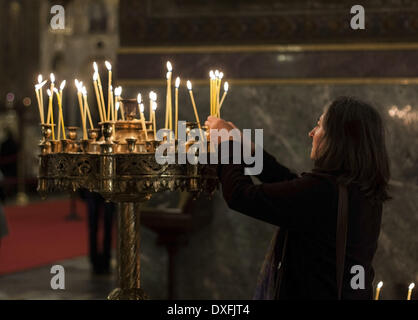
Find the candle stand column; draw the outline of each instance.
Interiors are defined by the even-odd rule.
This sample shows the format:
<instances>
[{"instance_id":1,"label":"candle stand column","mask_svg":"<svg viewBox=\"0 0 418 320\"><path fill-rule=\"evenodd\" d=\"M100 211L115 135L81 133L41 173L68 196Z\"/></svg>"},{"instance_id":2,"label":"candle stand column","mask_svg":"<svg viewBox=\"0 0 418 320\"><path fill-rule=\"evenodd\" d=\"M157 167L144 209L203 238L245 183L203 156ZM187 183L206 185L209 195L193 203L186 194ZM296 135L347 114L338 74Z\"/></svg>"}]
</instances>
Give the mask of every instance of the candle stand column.
<instances>
[{"instance_id":1,"label":"candle stand column","mask_svg":"<svg viewBox=\"0 0 418 320\"><path fill-rule=\"evenodd\" d=\"M119 239L118 244L118 259L119 263L118 268L119 281L120 287L114 290L109 294L108 299L115 300L143 300L148 298L140 287L140 218L139 203L131 202L119 202L118 223L118 235Z\"/></svg>"}]
</instances>

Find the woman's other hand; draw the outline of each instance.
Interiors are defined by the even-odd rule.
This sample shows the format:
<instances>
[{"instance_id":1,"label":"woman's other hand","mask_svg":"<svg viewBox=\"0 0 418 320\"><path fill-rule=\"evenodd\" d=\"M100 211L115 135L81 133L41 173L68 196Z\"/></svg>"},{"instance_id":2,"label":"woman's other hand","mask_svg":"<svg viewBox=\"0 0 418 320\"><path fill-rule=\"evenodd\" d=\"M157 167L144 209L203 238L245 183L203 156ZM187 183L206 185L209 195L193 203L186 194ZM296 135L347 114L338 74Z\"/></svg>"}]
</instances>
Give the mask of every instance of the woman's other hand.
<instances>
[{"instance_id":1,"label":"woman's other hand","mask_svg":"<svg viewBox=\"0 0 418 320\"><path fill-rule=\"evenodd\" d=\"M212 116L208 116L207 120L205 121L205 125L211 130L217 130L219 131L224 129L228 132L229 132L234 129L238 130L239 132L239 138L241 134L241 133L237 127L231 122L223 120L223 119ZM220 143L225 140L230 140L238 137L235 132L235 136L233 135L224 136L226 135L220 135L218 139L216 139L218 143Z\"/></svg>"}]
</instances>

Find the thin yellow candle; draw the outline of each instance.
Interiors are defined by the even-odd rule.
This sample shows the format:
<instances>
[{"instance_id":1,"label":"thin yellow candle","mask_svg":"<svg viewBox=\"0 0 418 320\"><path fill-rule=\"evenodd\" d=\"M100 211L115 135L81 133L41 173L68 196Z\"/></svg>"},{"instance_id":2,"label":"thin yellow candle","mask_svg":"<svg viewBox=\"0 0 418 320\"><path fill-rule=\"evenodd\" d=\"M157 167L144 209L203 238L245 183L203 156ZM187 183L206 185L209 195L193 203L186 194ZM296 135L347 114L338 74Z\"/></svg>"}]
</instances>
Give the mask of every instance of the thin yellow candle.
<instances>
[{"instance_id":1,"label":"thin yellow candle","mask_svg":"<svg viewBox=\"0 0 418 320\"><path fill-rule=\"evenodd\" d=\"M180 79L181 78L177 77L175 83L175 123L174 121L175 129L175 138L177 141L178 135L178 89L180 85Z\"/></svg>"},{"instance_id":2,"label":"thin yellow candle","mask_svg":"<svg viewBox=\"0 0 418 320\"><path fill-rule=\"evenodd\" d=\"M52 100L53 91L54 87L55 77L53 73L51 73L50 76L51 83L50 88L51 95L50 98ZM51 119L52 115L52 103L49 103L48 113L47 118L47 123L51 124L52 123Z\"/></svg>"},{"instance_id":3,"label":"thin yellow candle","mask_svg":"<svg viewBox=\"0 0 418 320\"><path fill-rule=\"evenodd\" d=\"M120 107L119 104L120 104L119 101L116 101L115 106L115 118L116 122L118 118L118 114L119 108Z\"/></svg>"},{"instance_id":4,"label":"thin yellow candle","mask_svg":"<svg viewBox=\"0 0 418 320\"><path fill-rule=\"evenodd\" d=\"M85 120L87 119L86 117L86 113L89 120L90 128L93 129L94 129L94 126L92 120L91 114L89 108L87 96L87 91L85 85L82 89L83 98L84 102L84 110Z\"/></svg>"},{"instance_id":5,"label":"thin yellow candle","mask_svg":"<svg viewBox=\"0 0 418 320\"><path fill-rule=\"evenodd\" d=\"M376 289L375 300L379 300L380 291L383 285L383 283L381 280L378 284Z\"/></svg>"},{"instance_id":6,"label":"thin yellow candle","mask_svg":"<svg viewBox=\"0 0 418 320\"><path fill-rule=\"evenodd\" d=\"M58 140L60 140L61 136L61 130L62 128L63 135L63 139L66 139L65 131L65 127L63 117L62 102L63 90L65 87L66 83L65 79L60 85L60 89L59 93L58 91L55 87L54 90L55 94L56 92L58 102L59 110L58 132Z\"/></svg>"},{"instance_id":7,"label":"thin yellow candle","mask_svg":"<svg viewBox=\"0 0 418 320\"><path fill-rule=\"evenodd\" d=\"M152 113L153 123L154 137L154 141L156 138L156 121L155 112L157 108L157 104L156 101L152 101Z\"/></svg>"},{"instance_id":8,"label":"thin yellow candle","mask_svg":"<svg viewBox=\"0 0 418 320\"><path fill-rule=\"evenodd\" d=\"M412 292L412 291L415 286L415 284L413 283L411 283L408 288L408 291L407 300L411 300Z\"/></svg>"},{"instance_id":9,"label":"thin yellow candle","mask_svg":"<svg viewBox=\"0 0 418 320\"><path fill-rule=\"evenodd\" d=\"M166 75L167 83L166 102L166 113L165 124L165 128L171 129L172 125L171 124L170 115L172 106L171 101L171 90L172 70L172 66L170 62L168 60L166 65L168 71Z\"/></svg>"},{"instance_id":10,"label":"thin yellow candle","mask_svg":"<svg viewBox=\"0 0 418 320\"><path fill-rule=\"evenodd\" d=\"M62 111L60 106L61 106L60 96L58 91L55 87L54 89L54 93L56 94L58 103L59 110L57 126L57 140L60 140L61 138L61 117Z\"/></svg>"},{"instance_id":11,"label":"thin yellow candle","mask_svg":"<svg viewBox=\"0 0 418 320\"><path fill-rule=\"evenodd\" d=\"M227 93L229 89L229 85L228 82L225 82L224 85L224 92L221 100L219 106L219 117L220 115L220 111L222 107L222 105L226 97Z\"/></svg>"},{"instance_id":12,"label":"thin yellow candle","mask_svg":"<svg viewBox=\"0 0 418 320\"><path fill-rule=\"evenodd\" d=\"M109 98L110 104L111 115L112 121L115 121L115 112L113 100L113 88L111 85L109 93L110 94Z\"/></svg>"},{"instance_id":13,"label":"thin yellow candle","mask_svg":"<svg viewBox=\"0 0 418 320\"><path fill-rule=\"evenodd\" d=\"M47 93L49 97L49 107L48 107L51 112L50 113L51 116L50 117L51 122L49 123L53 126L51 126L52 134L52 140L55 140L54 124L53 117L52 103L53 93L50 89L47 89Z\"/></svg>"},{"instance_id":14,"label":"thin yellow candle","mask_svg":"<svg viewBox=\"0 0 418 320\"><path fill-rule=\"evenodd\" d=\"M223 74L223 72L219 72L219 78L217 86L217 116L220 117L220 90L222 82Z\"/></svg>"},{"instance_id":15,"label":"thin yellow candle","mask_svg":"<svg viewBox=\"0 0 418 320\"><path fill-rule=\"evenodd\" d=\"M112 73L111 68L112 68L111 64L107 61L105 61L106 68L108 69L108 107L107 116L108 120L110 120L111 112L111 95L112 77ZM112 118L114 118L113 116Z\"/></svg>"},{"instance_id":16,"label":"thin yellow candle","mask_svg":"<svg viewBox=\"0 0 418 320\"><path fill-rule=\"evenodd\" d=\"M93 81L96 98L96 100L99 112L100 120L102 122L104 121L101 104L100 98L100 94L98 88L97 81L98 77L98 73L96 71L93 76Z\"/></svg>"},{"instance_id":17,"label":"thin yellow candle","mask_svg":"<svg viewBox=\"0 0 418 320\"><path fill-rule=\"evenodd\" d=\"M120 102L122 90L122 87L120 86L115 89L115 103L118 102ZM120 106L121 114L121 119L124 120L125 120L123 104L118 105Z\"/></svg>"},{"instance_id":18,"label":"thin yellow candle","mask_svg":"<svg viewBox=\"0 0 418 320\"><path fill-rule=\"evenodd\" d=\"M41 83L39 83L36 85L35 86L35 91L37 99L39 112L40 116L40 120L43 125L45 122L43 110L43 105L40 98L40 95L42 91L42 87L44 86L47 81L46 80Z\"/></svg>"},{"instance_id":19,"label":"thin yellow candle","mask_svg":"<svg viewBox=\"0 0 418 320\"><path fill-rule=\"evenodd\" d=\"M42 90L43 85L48 81L42 81L43 79L41 74L39 75L38 76L38 86L40 106L41 116L41 123L43 123L45 122L44 113L43 94L43 88Z\"/></svg>"},{"instance_id":20,"label":"thin yellow candle","mask_svg":"<svg viewBox=\"0 0 418 320\"><path fill-rule=\"evenodd\" d=\"M140 122L141 120L142 127L145 137L146 140L148 140L147 130L146 127L144 115L144 106L142 102L142 97L140 93L138 93L137 98L138 105L140 117Z\"/></svg>"},{"instance_id":21,"label":"thin yellow candle","mask_svg":"<svg viewBox=\"0 0 418 320\"><path fill-rule=\"evenodd\" d=\"M41 110L41 106L39 94L38 89L38 85L35 85L35 91L38 104L38 107L40 119L41 124L43 124Z\"/></svg>"},{"instance_id":22,"label":"thin yellow candle","mask_svg":"<svg viewBox=\"0 0 418 320\"><path fill-rule=\"evenodd\" d=\"M218 113L219 93L218 95L219 91L218 89L219 85L219 71L217 70L215 70L215 91L214 95L215 103L215 115L219 114Z\"/></svg>"},{"instance_id":23,"label":"thin yellow candle","mask_svg":"<svg viewBox=\"0 0 418 320\"><path fill-rule=\"evenodd\" d=\"M83 135L83 139L86 140L87 138L87 134L85 117L83 103L81 90L82 90L81 86L77 79L75 79L75 83L77 88L77 93L80 111L82 122Z\"/></svg>"},{"instance_id":24,"label":"thin yellow candle","mask_svg":"<svg viewBox=\"0 0 418 320\"><path fill-rule=\"evenodd\" d=\"M210 79L210 115L214 115L214 111L213 102L214 104L213 96L214 84L214 80L215 76L213 71L212 69L209 73Z\"/></svg>"},{"instance_id":25,"label":"thin yellow candle","mask_svg":"<svg viewBox=\"0 0 418 320\"><path fill-rule=\"evenodd\" d=\"M155 92L151 91L149 94L149 101L150 99L149 108L149 112L150 120L152 123L153 119L153 114L152 109L153 105L152 101L155 100L156 100L156 96Z\"/></svg>"},{"instance_id":26,"label":"thin yellow candle","mask_svg":"<svg viewBox=\"0 0 418 320\"><path fill-rule=\"evenodd\" d=\"M97 84L99 92L100 98L100 103L102 110L103 117L103 121L107 121L110 119L107 119L106 114L106 110L104 100L103 88L102 87L100 75L98 71L97 63L95 62L94 61L93 66L94 70L97 75Z\"/></svg>"},{"instance_id":27,"label":"thin yellow candle","mask_svg":"<svg viewBox=\"0 0 418 320\"><path fill-rule=\"evenodd\" d=\"M188 79L187 83L187 87L189 91L190 96L193 107L196 120L196 121L198 125L199 129L201 129L200 121L199 118L195 102L192 90L192 85L190 81Z\"/></svg>"}]
</instances>

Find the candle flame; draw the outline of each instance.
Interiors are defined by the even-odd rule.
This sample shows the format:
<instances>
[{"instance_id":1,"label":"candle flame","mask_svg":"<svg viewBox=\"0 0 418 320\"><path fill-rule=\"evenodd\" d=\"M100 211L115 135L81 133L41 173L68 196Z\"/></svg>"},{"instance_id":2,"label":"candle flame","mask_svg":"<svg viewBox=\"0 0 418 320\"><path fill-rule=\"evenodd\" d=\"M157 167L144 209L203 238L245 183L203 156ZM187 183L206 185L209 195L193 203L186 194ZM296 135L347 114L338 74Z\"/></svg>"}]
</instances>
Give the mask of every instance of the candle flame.
<instances>
[{"instance_id":1,"label":"candle flame","mask_svg":"<svg viewBox=\"0 0 418 320\"><path fill-rule=\"evenodd\" d=\"M156 101L152 101L152 107L153 111L156 111L157 107L157 105Z\"/></svg>"},{"instance_id":2,"label":"candle flame","mask_svg":"<svg viewBox=\"0 0 418 320\"><path fill-rule=\"evenodd\" d=\"M93 77L93 81L97 81L98 77L98 73L96 72L94 72Z\"/></svg>"},{"instance_id":3,"label":"candle flame","mask_svg":"<svg viewBox=\"0 0 418 320\"><path fill-rule=\"evenodd\" d=\"M140 93L138 93L137 98L138 105L139 103L140 105L142 101L142 97Z\"/></svg>"},{"instance_id":4,"label":"candle flame","mask_svg":"<svg viewBox=\"0 0 418 320\"><path fill-rule=\"evenodd\" d=\"M112 67L110 63L107 61L105 61L106 68L110 71L111 71Z\"/></svg>"},{"instance_id":5,"label":"candle flame","mask_svg":"<svg viewBox=\"0 0 418 320\"><path fill-rule=\"evenodd\" d=\"M120 86L116 88L115 89L115 96L120 96L121 94L121 92L122 90Z\"/></svg>"},{"instance_id":6,"label":"candle flame","mask_svg":"<svg viewBox=\"0 0 418 320\"><path fill-rule=\"evenodd\" d=\"M50 98L52 94L50 90L50 89L47 89L47 93Z\"/></svg>"},{"instance_id":7,"label":"candle flame","mask_svg":"<svg viewBox=\"0 0 418 320\"><path fill-rule=\"evenodd\" d=\"M215 70L215 77L218 78L219 78L219 71L217 70Z\"/></svg>"},{"instance_id":8,"label":"candle flame","mask_svg":"<svg viewBox=\"0 0 418 320\"><path fill-rule=\"evenodd\" d=\"M82 91L83 96L87 96L87 91L85 86L84 85L81 89L81 93Z\"/></svg>"},{"instance_id":9,"label":"candle flame","mask_svg":"<svg viewBox=\"0 0 418 320\"><path fill-rule=\"evenodd\" d=\"M214 70L210 70L209 75L212 80L215 76L214 72L212 71Z\"/></svg>"},{"instance_id":10,"label":"candle flame","mask_svg":"<svg viewBox=\"0 0 418 320\"><path fill-rule=\"evenodd\" d=\"M178 76L175 81L175 87L178 88L179 88L180 84L180 79Z\"/></svg>"},{"instance_id":11,"label":"candle flame","mask_svg":"<svg viewBox=\"0 0 418 320\"><path fill-rule=\"evenodd\" d=\"M60 89L61 91L65 88L66 82L66 80L63 80L60 85Z\"/></svg>"},{"instance_id":12,"label":"candle flame","mask_svg":"<svg viewBox=\"0 0 418 320\"><path fill-rule=\"evenodd\" d=\"M377 286L378 289L379 287L379 289L383 286L383 282L381 281L380 281Z\"/></svg>"},{"instance_id":13,"label":"candle flame","mask_svg":"<svg viewBox=\"0 0 418 320\"><path fill-rule=\"evenodd\" d=\"M224 73L222 72L219 73L219 78L222 79L224 75Z\"/></svg>"},{"instance_id":14,"label":"candle flame","mask_svg":"<svg viewBox=\"0 0 418 320\"><path fill-rule=\"evenodd\" d=\"M57 89L57 88L54 87L53 89L53 93L54 91L58 96L59 93Z\"/></svg>"},{"instance_id":15,"label":"candle flame","mask_svg":"<svg viewBox=\"0 0 418 320\"><path fill-rule=\"evenodd\" d=\"M149 94L149 98L153 101L156 101L157 100L157 96L155 92L151 91Z\"/></svg>"},{"instance_id":16,"label":"candle flame","mask_svg":"<svg viewBox=\"0 0 418 320\"><path fill-rule=\"evenodd\" d=\"M53 73L50 74L50 79L53 84L55 81L55 77Z\"/></svg>"},{"instance_id":17,"label":"candle flame","mask_svg":"<svg viewBox=\"0 0 418 320\"><path fill-rule=\"evenodd\" d=\"M167 61L167 64L166 64L168 72L172 72L172 66L170 62L171 61Z\"/></svg>"},{"instance_id":18,"label":"candle flame","mask_svg":"<svg viewBox=\"0 0 418 320\"><path fill-rule=\"evenodd\" d=\"M93 67L95 72L98 73L98 67L96 62L93 62Z\"/></svg>"},{"instance_id":19,"label":"candle flame","mask_svg":"<svg viewBox=\"0 0 418 320\"><path fill-rule=\"evenodd\" d=\"M38 84L40 84L42 82L43 78L41 74L39 74L38 77Z\"/></svg>"},{"instance_id":20,"label":"candle flame","mask_svg":"<svg viewBox=\"0 0 418 320\"><path fill-rule=\"evenodd\" d=\"M166 74L167 81L168 79L169 81L171 74L171 73L169 70Z\"/></svg>"},{"instance_id":21,"label":"candle flame","mask_svg":"<svg viewBox=\"0 0 418 320\"><path fill-rule=\"evenodd\" d=\"M119 109L119 102L120 101L116 102L115 107L117 112Z\"/></svg>"},{"instance_id":22,"label":"candle flame","mask_svg":"<svg viewBox=\"0 0 418 320\"><path fill-rule=\"evenodd\" d=\"M409 286L409 290L411 290L415 287L415 283L411 283Z\"/></svg>"},{"instance_id":23,"label":"candle flame","mask_svg":"<svg viewBox=\"0 0 418 320\"><path fill-rule=\"evenodd\" d=\"M47 82L47 80L45 80L41 83L37 83L39 84L35 85L36 90L38 90L42 88Z\"/></svg>"},{"instance_id":24,"label":"candle flame","mask_svg":"<svg viewBox=\"0 0 418 320\"><path fill-rule=\"evenodd\" d=\"M224 85L224 90L226 93L229 89L229 85L228 82L225 82Z\"/></svg>"},{"instance_id":25,"label":"candle flame","mask_svg":"<svg viewBox=\"0 0 418 320\"><path fill-rule=\"evenodd\" d=\"M189 89L191 92L192 88L192 85L190 81L188 79L187 84L188 91Z\"/></svg>"},{"instance_id":26,"label":"candle flame","mask_svg":"<svg viewBox=\"0 0 418 320\"><path fill-rule=\"evenodd\" d=\"M140 112L143 113L144 111L144 104L142 103L140 103Z\"/></svg>"}]
</instances>

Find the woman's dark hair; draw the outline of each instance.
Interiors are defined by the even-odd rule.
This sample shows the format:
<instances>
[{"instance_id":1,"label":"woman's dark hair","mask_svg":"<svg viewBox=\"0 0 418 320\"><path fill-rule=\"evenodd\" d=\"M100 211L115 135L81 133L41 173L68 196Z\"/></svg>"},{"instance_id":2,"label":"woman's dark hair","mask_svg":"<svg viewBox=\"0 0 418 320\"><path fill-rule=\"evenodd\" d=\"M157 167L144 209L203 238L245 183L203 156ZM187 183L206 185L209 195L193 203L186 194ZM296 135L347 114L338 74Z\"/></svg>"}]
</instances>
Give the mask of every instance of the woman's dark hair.
<instances>
[{"instance_id":1,"label":"woman's dark hair","mask_svg":"<svg viewBox=\"0 0 418 320\"><path fill-rule=\"evenodd\" d=\"M384 128L382 120L378 112L371 105L351 97L340 97L331 103L324 115L322 122L324 133L319 145L320 154L315 163L315 167L327 171L336 171L340 173L338 181L344 184L357 183L364 194L374 202L380 202L390 199L387 191L390 175L389 160L386 149Z\"/></svg>"}]
</instances>

